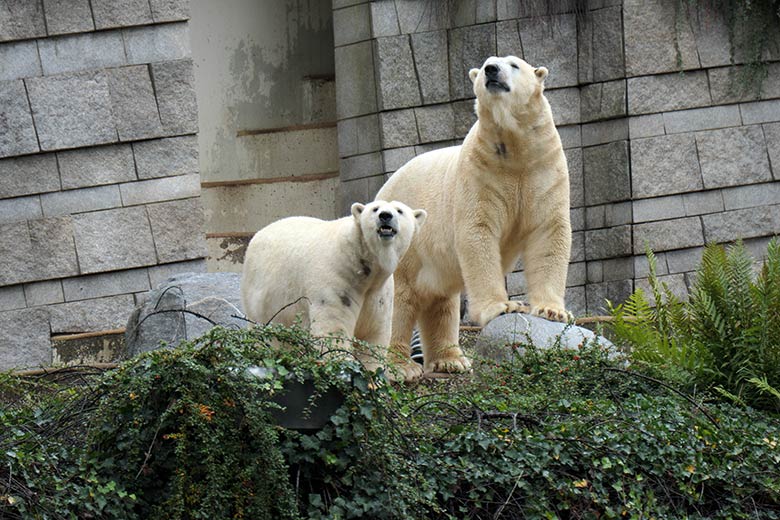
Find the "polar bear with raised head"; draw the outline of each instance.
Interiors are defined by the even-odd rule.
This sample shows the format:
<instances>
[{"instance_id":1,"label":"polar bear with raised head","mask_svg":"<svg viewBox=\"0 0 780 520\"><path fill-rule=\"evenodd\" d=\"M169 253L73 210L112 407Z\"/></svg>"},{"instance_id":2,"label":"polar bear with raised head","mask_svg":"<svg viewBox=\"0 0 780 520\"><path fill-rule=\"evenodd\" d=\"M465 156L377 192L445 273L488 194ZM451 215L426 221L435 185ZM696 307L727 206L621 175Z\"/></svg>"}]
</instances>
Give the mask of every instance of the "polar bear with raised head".
<instances>
[{"instance_id":1,"label":"polar bear with raised head","mask_svg":"<svg viewBox=\"0 0 780 520\"><path fill-rule=\"evenodd\" d=\"M570 318L563 301L571 243L568 167L548 102L543 93L547 68L532 66L518 57L489 57L480 69L472 69L469 74L476 97L477 120L461 145L432 151L414 158L397 171L378 192L377 199L394 199L416 207L425 207L429 218L396 271L393 325L390 357L404 370L407 380L421 376L422 369L408 361L410 336L416 322L420 328L426 371L460 372L469 370L471 364L458 346L460 291L468 293L469 316L482 326L503 313L526 312L563 322ZM518 260L522 259L530 304L509 300L504 276L513 270Z\"/></svg>"},{"instance_id":2,"label":"polar bear with raised head","mask_svg":"<svg viewBox=\"0 0 780 520\"><path fill-rule=\"evenodd\" d=\"M377 200L366 205L356 203L351 206L351 215L334 221L328 221L307 217L290 217L272 223L255 234L248 246L244 262L241 286L242 303L248 318L262 325L270 321L289 325L298 319L316 336L338 335L360 339L372 344L387 347L390 337L393 302L393 273L426 218L425 210L413 210L403 203ZM355 354L372 370L382 363L382 357L361 352Z\"/></svg>"}]
</instances>

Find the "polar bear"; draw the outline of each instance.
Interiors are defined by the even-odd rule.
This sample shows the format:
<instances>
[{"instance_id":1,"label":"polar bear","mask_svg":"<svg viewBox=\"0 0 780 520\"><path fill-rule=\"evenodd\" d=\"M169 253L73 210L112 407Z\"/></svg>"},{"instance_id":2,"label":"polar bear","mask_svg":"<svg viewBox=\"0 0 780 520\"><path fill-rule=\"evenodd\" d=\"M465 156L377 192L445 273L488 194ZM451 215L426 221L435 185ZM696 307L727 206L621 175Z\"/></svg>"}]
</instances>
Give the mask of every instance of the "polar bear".
<instances>
[{"instance_id":1,"label":"polar bear","mask_svg":"<svg viewBox=\"0 0 780 520\"><path fill-rule=\"evenodd\" d=\"M290 325L299 317L315 336L338 335L353 337L384 348L389 344L393 303L393 273L427 215L423 209L413 210L403 203L378 201L365 205L358 203L351 205L351 215L334 221L328 221L307 217L290 217L272 223L255 234L247 247L241 284L241 294L244 310L248 318L258 323L275 322ZM382 364L383 353L371 356L366 352L354 352L371 370Z\"/></svg>"},{"instance_id":2,"label":"polar bear","mask_svg":"<svg viewBox=\"0 0 780 520\"><path fill-rule=\"evenodd\" d=\"M395 273L395 297L390 358L404 370L407 380L421 376L423 368L409 362L409 342L415 322L420 328L424 353L424 371L460 372L469 370L471 364L458 346L459 318L459 293L465 288L468 298L470 317L482 326L502 313L527 312L562 322L570 318L563 301L571 243L568 167L548 102L543 93L547 68L533 67L518 57L489 57L481 68L469 72L476 98L475 109L478 118L461 145L432 151L414 158L397 171L378 192L377 199L391 198L416 207L425 207L430 219L414 241ZM504 278L522 258L530 303L509 300Z\"/></svg>"}]
</instances>

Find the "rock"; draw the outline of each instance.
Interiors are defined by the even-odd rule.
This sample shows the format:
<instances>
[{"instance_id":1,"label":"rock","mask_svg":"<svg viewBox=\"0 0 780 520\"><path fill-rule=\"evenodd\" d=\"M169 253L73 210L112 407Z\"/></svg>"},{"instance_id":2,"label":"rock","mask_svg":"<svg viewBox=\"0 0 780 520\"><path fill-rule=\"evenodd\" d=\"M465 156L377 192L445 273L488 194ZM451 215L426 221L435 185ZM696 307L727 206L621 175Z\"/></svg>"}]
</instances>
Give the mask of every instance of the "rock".
<instances>
[{"instance_id":1,"label":"rock","mask_svg":"<svg viewBox=\"0 0 780 520\"><path fill-rule=\"evenodd\" d=\"M216 325L232 328L245 328L248 323L243 317L240 299L240 273L184 273L171 277L149 293L146 301L135 309L128 320L125 336L126 342L125 349L119 356L124 359L159 348L162 340L171 346L175 346L182 340L192 340L204 334Z\"/></svg>"},{"instance_id":2,"label":"rock","mask_svg":"<svg viewBox=\"0 0 780 520\"><path fill-rule=\"evenodd\" d=\"M525 350L522 345L531 344L540 349L549 349L559 344L564 349L575 350L585 341L597 341L600 346L617 353L616 347L607 339L597 335L587 329L573 325L549 321L545 319L525 314L508 314L499 316L487 324L481 332L476 342L475 347L479 355L497 361L507 360L513 351L524 356Z\"/></svg>"}]
</instances>

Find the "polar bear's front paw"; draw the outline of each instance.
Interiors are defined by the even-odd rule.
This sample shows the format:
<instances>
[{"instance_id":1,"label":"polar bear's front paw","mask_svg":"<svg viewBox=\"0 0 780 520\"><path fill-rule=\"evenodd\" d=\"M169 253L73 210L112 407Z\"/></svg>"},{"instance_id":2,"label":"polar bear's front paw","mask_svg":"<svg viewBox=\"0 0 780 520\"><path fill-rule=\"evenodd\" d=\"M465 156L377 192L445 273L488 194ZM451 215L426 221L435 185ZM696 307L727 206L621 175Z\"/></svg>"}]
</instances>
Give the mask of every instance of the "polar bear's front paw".
<instances>
[{"instance_id":1,"label":"polar bear's front paw","mask_svg":"<svg viewBox=\"0 0 780 520\"><path fill-rule=\"evenodd\" d=\"M483 326L490 322L498 316L503 314L516 313L528 313L531 309L527 303L520 301L506 301L502 302L497 302L487 305L477 316L478 323Z\"/></svg>"},{"instance_id":2,"label":"polar bear's front paw","mask_svg":"<svg viewBox=\"0 0 780 520\"><path fill-rule=\"evenodd\" d=\"M550 306L536 306L531 309L531 314L537 316L553 321L566 323L573 320L573 317L571 313L563 308Z\"/></svg>"},{"instance_id":3,"label":"polar bear's front paw","mask_svg":"<svg viewBox=\"0 0 780 520\"><path fill-rule=\"evenodd\" d=\"M429 352L430 360L425 359L425 372L461 373L468 372L471 368L471 363L469 359L465 357L461 349L454 345L440 350L438 349L433 349Z\"/></svg>"},{"instance_id":4,"label":"polar bear's front paw","mask_svg":"<svg viewBox=\"0 0 780 520\"><path fill-rule=\"evenodd\" d=\"M388 379L392 381L397 381L412 382L421 378L423 374L423 368L417 363L411 360L407 362L395 363L389 366L386 372Z\"/></svg>"}]
</instances>

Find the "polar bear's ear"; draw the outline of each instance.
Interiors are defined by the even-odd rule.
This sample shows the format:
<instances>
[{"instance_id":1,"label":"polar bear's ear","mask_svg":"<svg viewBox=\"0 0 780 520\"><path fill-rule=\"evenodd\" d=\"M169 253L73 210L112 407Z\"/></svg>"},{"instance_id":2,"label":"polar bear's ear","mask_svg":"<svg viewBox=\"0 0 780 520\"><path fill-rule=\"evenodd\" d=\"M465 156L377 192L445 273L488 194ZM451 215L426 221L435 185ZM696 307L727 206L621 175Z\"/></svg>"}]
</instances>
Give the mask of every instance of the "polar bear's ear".
<instances>
[{"instance_id":1,"label":"polar bear's ear","mask_svg":"<svg viewBox=\"0 0 780 520\"><path fill-rule=\"evenodd\" d=\"M365 208L364 204L358 203L353 203L351 207L351 213L353 217L357 220L359 220L362 213Z\"/></svg>"},{"instance_id":2,"label":"polar bear's ear","mask_svg":"<svg viewBox=\"0 0 780 520\"><path fill-rule=\"evenodd\" d=\"M538 67L534 69L534 72L537 78L538 82L543 82L544 80L548 75L548 69L545 67Z\"/></svg>"},{"instance_id":3,"label":"polar bear's ear","mask_svg":"<svg viewBox=\"0 0 780 520\"><path fill-rule=\"evenodd\" d=\"M472 82L473 83L476 79L479 73L479 69L475 68L472 68L469 72L469 77Z\"/></svg>"},{"instance_id":4,"label":"polar bear's ear","mask_svg":"<svg viewBox=\"0 0 780 520\"><path fill-rule=\"evenodd\" d=\"M418 228L424 223L427 218L427 212L422 209L418 209L413 211L413 214L415 218L417 225Z\"/></svg>"}]
</instances>

